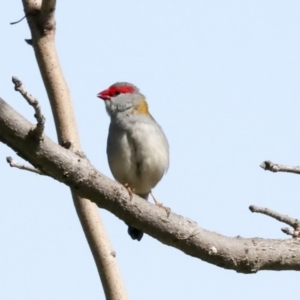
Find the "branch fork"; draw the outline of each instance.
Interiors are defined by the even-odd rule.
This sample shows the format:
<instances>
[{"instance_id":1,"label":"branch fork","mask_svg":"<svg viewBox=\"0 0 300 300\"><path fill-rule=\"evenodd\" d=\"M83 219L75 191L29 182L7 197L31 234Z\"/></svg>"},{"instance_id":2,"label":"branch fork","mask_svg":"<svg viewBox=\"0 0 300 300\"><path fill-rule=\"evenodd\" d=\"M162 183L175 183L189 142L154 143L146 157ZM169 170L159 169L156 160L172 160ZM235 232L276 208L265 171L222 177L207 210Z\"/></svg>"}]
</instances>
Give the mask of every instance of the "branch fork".
<instances>
[{"instance_id":1,"label":"branch fork","mask_svg":"<svg viewBox=\"0 0 300 300\"><path fill-rule=\"evenodd\" d=\"M283 228L281 229L284 233L293 237L293 238L297 238L300 237L300 221L297 219L295 219L272 210L268 208L265 208L257 206L251 205L249 208L251 212L264 214L281 222L285 223L290 226L295 230L293 231L289 228Z\"/></svg>"}]
</instances>

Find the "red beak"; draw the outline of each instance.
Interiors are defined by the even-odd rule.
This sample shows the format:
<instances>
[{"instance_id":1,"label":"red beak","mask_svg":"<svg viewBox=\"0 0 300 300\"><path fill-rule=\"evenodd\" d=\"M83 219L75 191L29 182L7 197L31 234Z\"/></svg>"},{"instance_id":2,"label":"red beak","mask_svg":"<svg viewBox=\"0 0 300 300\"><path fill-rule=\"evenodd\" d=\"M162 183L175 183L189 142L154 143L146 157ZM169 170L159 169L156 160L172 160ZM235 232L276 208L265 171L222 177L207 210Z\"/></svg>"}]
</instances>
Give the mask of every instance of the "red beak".
<instances>
[{"instance_id":1,"label":"red beak","mask_svg":"<svg viewBox=\"0 0 300 300\"><path fill-rule=\"evenodd\" d=\"M110 96L108 90L105 90L97 94L97 97L102 99L103 100L110 100Z\"/></svg>"}]
</instances>

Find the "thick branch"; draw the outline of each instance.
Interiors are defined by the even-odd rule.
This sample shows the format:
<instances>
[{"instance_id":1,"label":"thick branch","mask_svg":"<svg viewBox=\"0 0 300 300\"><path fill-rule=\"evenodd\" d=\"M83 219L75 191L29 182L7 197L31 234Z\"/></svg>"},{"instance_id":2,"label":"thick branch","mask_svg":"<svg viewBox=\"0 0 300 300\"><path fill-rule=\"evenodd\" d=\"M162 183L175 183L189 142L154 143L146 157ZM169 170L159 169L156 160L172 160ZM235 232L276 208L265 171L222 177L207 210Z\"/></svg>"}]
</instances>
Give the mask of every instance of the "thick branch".
<instances>
[{"instance_id":1,"label":"thick branch","mask_svg":"<svg viewBox=\"0 0 300 300\"><path fill-rule=\"evenodd\" d=\"M282 165L273 163L270 161L265 161L261 163L260 167L266 170L273 172L286 172L291 173L300 174L300 167L297 166L297 167Z\"/></svg>"},{"instance_id":2,"label":"thick branch","mask_svg":"<svg viewBox=\"0 0 300 300\"><path fill-rule=\"evenodd\" d=\"M88 160L79 156L73 152L58 145L45 136L44 140L40 143L30 140L29 132L32 125L2 100L0 100L0 140L12 148L21 156L43 172L74 189L80 196L89 198L99 206L109 211L127 223L141 230L165 244L176 248L187 254L224 268L231 269L244 273L254 273L260 270L300 270L300 243L299 239L278 240L254 238L230 238L201 228L193 221L173 213L168 216L164 210L136 196L131 200L126 189L121 185L111 180L99 172L90 164Z\"/></svg>"}]
</instances>

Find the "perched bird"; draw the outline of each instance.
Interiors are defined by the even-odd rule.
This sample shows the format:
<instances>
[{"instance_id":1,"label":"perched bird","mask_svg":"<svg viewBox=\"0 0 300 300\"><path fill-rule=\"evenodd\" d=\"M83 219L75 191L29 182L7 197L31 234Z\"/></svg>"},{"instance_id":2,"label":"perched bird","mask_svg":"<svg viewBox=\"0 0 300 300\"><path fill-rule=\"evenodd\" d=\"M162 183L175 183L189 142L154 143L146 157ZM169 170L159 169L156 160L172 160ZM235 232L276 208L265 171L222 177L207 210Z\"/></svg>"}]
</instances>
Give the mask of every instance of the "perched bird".
<instances>
[{"instance_id":1,"label":"perched bird","mask_svg":"<svg viewBox=\"0 0 300 300\"><path fill-rule=\"evenodd\" d=\"M169 147L167 139L162 129L148 111L148 105L143 94L140 93L138 88L132 84L124 82L119 82L114 84L107 89L97 94L98 97L104 100L107 112L111 119L108 136L107 145L107 153L109 165L114 178L120 183L131 189L137 195L147 200L150 192L161 179L164 174L167 170L169 165ZM138 229L128 226L128 232L132 239L140 241L144 233Z\"/></svg>"}]
</instances>

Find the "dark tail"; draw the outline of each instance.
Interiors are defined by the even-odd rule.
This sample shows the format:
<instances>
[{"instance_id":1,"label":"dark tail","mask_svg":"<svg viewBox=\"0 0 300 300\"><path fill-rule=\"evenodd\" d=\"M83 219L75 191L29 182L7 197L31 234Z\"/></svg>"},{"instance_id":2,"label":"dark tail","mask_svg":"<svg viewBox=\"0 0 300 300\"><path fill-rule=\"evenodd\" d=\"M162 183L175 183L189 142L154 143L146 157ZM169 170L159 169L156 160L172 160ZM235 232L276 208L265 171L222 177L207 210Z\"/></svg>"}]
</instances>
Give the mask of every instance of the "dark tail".
<instances>
[{"instance_id":1,"label":"dark tail","mask_svg":"<svg viewBox=\"0 0 300 300\"><path fill-rule=\"evenodd\" d=\"M142 238L144 233L140 230L136 228L129 226L128 229L128 233L133 240L135 240L140 241ZM140 196L141 198L145 198L143 199L148 200L148 197L149 193L145 194L141 194L137 196Z\"/></svg>"},{"instance_id":2,"label":"dark tail","mask_svg":"<svg viewBox=\"0 0 300 300\"><path fill-rule=\"evenodd\" d=\"M133 240L141 241L139 240L141 240L143 236L143 232L138 229L129 226L128 229L128 233Z\"/></svg>"}]
</instances>

